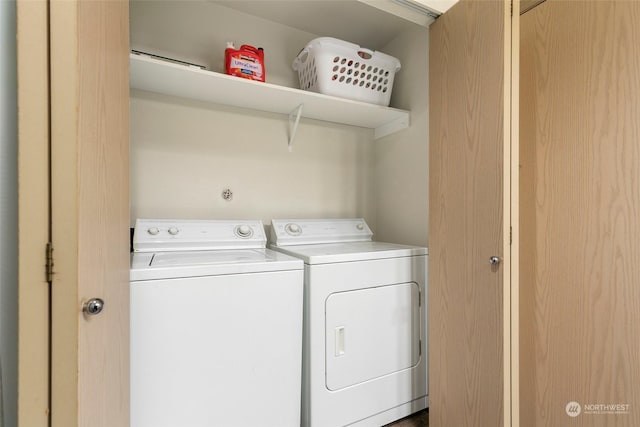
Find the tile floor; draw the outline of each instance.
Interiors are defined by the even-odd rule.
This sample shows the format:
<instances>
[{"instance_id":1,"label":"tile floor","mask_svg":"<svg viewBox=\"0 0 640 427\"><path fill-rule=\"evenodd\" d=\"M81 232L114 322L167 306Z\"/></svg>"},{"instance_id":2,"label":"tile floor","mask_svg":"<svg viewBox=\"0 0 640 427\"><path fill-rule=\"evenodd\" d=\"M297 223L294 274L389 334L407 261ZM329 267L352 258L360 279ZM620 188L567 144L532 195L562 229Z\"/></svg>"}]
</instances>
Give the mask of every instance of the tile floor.
<instances>
[{"instance_id":1,"label":"tile floor","mask_svg":"<svg viewBox=\"0 0 640 427\"><path fill-rule=\"evenodd\" d=\"M424 410L395 422L387 425L386 427L428 427L428 409Z\"/></svg>"}]
</instances>

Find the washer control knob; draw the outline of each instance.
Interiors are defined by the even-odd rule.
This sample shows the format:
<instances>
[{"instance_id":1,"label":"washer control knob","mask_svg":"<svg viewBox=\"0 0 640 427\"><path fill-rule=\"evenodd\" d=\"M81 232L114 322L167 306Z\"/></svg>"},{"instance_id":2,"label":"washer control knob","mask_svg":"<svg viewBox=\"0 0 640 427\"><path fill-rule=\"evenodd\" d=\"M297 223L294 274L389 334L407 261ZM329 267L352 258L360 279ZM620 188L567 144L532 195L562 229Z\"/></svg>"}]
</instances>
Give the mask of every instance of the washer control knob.
<instances>
[{"instance_id":1,"label":"washer control knob","mask_svg":"<svg viewBox=\"0 0 640 427\"><path fill-rule=\"evenodd\" d=\"M159 234L160 231L159 228L155 227L152 227L147 230L148 234L152 235L156 235Z\"/></svg>"},{"instance_id":2,"label":"washer control knob","mask_svg":"<svg viewBox=\"0 0 640 427\"><path fill-rule=\"evenodd\" d=\"M250 237L253 233L251 227L247 225L241 225L236 227L236 233L239 237L246 238Z\"/></svg>"},{"instance_id":3,"label":"washer control knob","mask_svg":"<svg viewBox=\"0 0 640 427\"><path fill-rule=\"evenodd\" d=\"M357 224L356 228L361 231L364 230L364 225L362 223L358 223L360 224Z\"/></svg>"},{"instance_id":4,"label":"washer control knob","mask_svg":"<svg viewBox=\"0 0 640 427\"><path fill-rule=\"evenodd\" d=\"M175 227L171 227L168 229L168 233L175 236L176 235L179 233L179 229Z\"/></svg>"},{"instance_id":5,"label":"washer control knob","mask_svg":"<svg viewBox=\"0 0 640 427\"><path fill-rule=\"evenodd\" d=\"M301 232L302 231L299 225L294 223L290 223L285 226L285 230L286 230L288 234L293 235L299 235Z\"/></svg>"}]
</instances>

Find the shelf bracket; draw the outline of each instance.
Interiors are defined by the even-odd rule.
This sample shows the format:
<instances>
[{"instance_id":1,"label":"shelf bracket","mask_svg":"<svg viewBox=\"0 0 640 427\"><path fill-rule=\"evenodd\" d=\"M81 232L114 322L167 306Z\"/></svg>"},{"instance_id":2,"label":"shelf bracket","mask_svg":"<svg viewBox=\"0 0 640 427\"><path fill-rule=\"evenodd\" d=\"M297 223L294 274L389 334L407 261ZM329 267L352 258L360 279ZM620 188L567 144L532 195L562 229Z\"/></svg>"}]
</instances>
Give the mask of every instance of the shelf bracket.
<instances>
[{"instance_id":1,"label":"shelf bracket","mask_svg":"<svg viewBox=\"0 0 640 427\"><path fill-rule=\"evenodd\" d=\"M291 153L293 149L293 143L297 130L301 116L303 107L303 104L301 104L289 114L289 132L288 149Z\"/></svg>"},{"instance_id":2,"label":"shelf bracket","mask_svg":"<svg viewBox=\"0 0 640 427\"><path fill-rule=\"evenodd\" d=\"M398 118L390 122L381 125L375 128L374 133L374 139L378 139L383 137L394 133L407 128L410 126L410 117L408 113L406 115Z\"/></svg>"}]
</instances>

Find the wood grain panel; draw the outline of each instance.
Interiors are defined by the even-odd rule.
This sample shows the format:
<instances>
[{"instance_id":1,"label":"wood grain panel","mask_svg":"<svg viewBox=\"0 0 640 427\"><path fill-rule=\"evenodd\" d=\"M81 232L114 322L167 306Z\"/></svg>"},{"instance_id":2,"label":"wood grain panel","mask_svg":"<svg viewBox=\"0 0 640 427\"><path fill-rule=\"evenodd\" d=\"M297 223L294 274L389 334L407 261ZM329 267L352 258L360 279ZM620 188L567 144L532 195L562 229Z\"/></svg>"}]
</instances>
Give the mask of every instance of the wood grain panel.
<instances>
[{"instance_id":1,"label":"wood grain panel","mask_svg":"<svg viewBox=\"0 0 640 427\"><path fill-rule=\"evenodd\" d=\"M519 292L520 260L519 243L520 236L519 213L519 142L520 114L519 110L520 88L520 12L522 4L520 0L513 0L512 5L513 12L509 18L511 30L506 50L510 50L509 67L505 72L510 78L509 119L509 140L506 145L505 152L509 152L509 161L505 160L505 165L509 164L508 174L505 172L505 181L509 181L505 188L505 217L508 221L509 228L504 230L510 238L506 245L510 254L510 270L506 271L504 291L505 320L504 331L505 358L509 358L510 364L505 363L505 403L505 416L506 424L515 427L519 427L520 411L519 390L520 386L519 303L520 299Z\"/></svg>"},{"instance_id":2,"label":"wood grain panel","mask_svg":"<svg viewBox=\"0 0 640 427\"><path fill-rule=\"evenodd\" d=\"M41 1L17 1L17 62L18 84L18 230L18 278L19 282L18 321L19 346L18 353L18 422L20 427L45 427L49 425L49 286L45 272L45 249L49 239L49 128L48 39L47 2Z\"/></svg>"},{"instance_id":3,"label":"wood grain panel","mask_svg":"<svg viewBox=\"0 0 640 427\"><path fill-rule=\"evenodd\" d=\"M129 421L129 155L128 2L116 0L51 2L51 11L52 153L52 228L56 266L53 290L53 340L52 426L127 426ZM84 316L81 309L83 303L94 296L105 300L104 312L96 316Z\"/></svg>"},{"instance_id":4,"label":"wood grain panel","mask_svg":"<svg viewBox=\"0 0 640 427\"><path fill-rule=\"evenodd\" d=\"M531 44L531 39L536 36L532 33L532 26L526 25L526 21L531 11L521 16L520 44L521 48L520 59L520 134L519 155L520 159L519 170L519 237L517 241L519 249L519 327L520 395L519 399L521 427L536 424L530 424L535 420L531 411L535 406L527 403L535 396L531 395L532 390L533 373L531 369L534 364L533 318L533 304L528 303L535 299L533 283L535 259L535 246L530 244L536 234L535 225L535 198L532 190L533 186L535 165L535 158L534 145L530 143L535 135L535 112L530 101L533 97L533 85L527 83L533 80L532 74L534 70L531 61L531 57L526 51L526 46Z\"/></svg>"},{"instance_id":5,"label":"wood grain panel","mask_svg":"<svg viewBox=\"0 0 640 427\"><path fill-rule=\"evenodd\" d=\"M500 268L491 268L488 260L491 255L503 256L503 184L505 91L504 86L505 52L504 3L500 1L475 2L463 0L438 19L430 28L430 128L429 273L429 369L430 423L434 426L503 426L503 282Z\"/></svg>"},{"instance_id":6,"label":"wood grain panel","mask_svg":"<svg viewBox=\"0 0 640 427\"><path fill-rule=\"evenodd\" d=\"M549 0L522 16L521 73L521 260L520 334L521 338L521 426L640 426L640 232L640 2L620 1L575 2ZM629 404L627 414L592 414L590 405ZM564 410L569 401L581 403L582 413L572 419Z\"/></svg>"},{"instance_id":7,"label":"wood grain panel","mask_svg":"<svg viewBox=\"0 0 640 427\"><path fill-rule=\"evenodd\" d=\"M78 172L79 222L78 298L80 302L98 296L105 300L105 310L101 315L81 320L79 339L79 426L125 426L129 424L129 127L129 35L128 0L103 0L99 1L80 1L78 8L79 99L78 130Z\"/></svg>"},{"instance_id":8,"label":"wood grain panel","mask_svg":"<svg viewBox=\"0 0 640 427\"><path fill-rule=\"evenodd\" d=\"M77 346L79 311L77 296L77 211L77 93L76 82L77 74L76 1L49 3L50 25L50 71L51 97L50 101L51 127L50 144L51 162L51 238L54 248L55 265L52 283L51 319L51 364L56 367L51 371L51 427L77 426L77 406L78 350Z\"/></svg>"}]
</instances>

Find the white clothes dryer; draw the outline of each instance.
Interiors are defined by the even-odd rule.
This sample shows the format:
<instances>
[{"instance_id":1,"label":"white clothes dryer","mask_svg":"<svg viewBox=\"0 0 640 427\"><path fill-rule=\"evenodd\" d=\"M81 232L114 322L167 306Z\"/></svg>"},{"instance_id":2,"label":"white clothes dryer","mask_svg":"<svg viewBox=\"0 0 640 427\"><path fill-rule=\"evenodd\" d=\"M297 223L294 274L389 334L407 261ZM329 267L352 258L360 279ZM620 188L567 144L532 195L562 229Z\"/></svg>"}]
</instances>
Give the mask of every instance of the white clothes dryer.
<instances>
[{"instance_id":1,"label":"white clothes dryer","mask_svg":"<svg viewBox=\"0 0 640 427\"><path fill-rule=\"evenodd\" d=\"M245 427L249 426L296 427L300 425L303 270L302 261L265 248L266 236L261 221L199 221L137 220L135 228L130 277L131 313L131 427Z\"/></svg>"},{"instance_id":2,"label":"white clothes dryer","mask_svg":"<svg viewBox=\"0 0 640 427\"><path fill-rule=\"evenodd\" d=\"M363 426L381 426L425 408L428 404L427 389L427 248L372 242L372 233L363 219L325 220L272 220L271 236L272 248L303 260L305 264L302 425L312 427Z\"/></svg>"}]
</instances>

